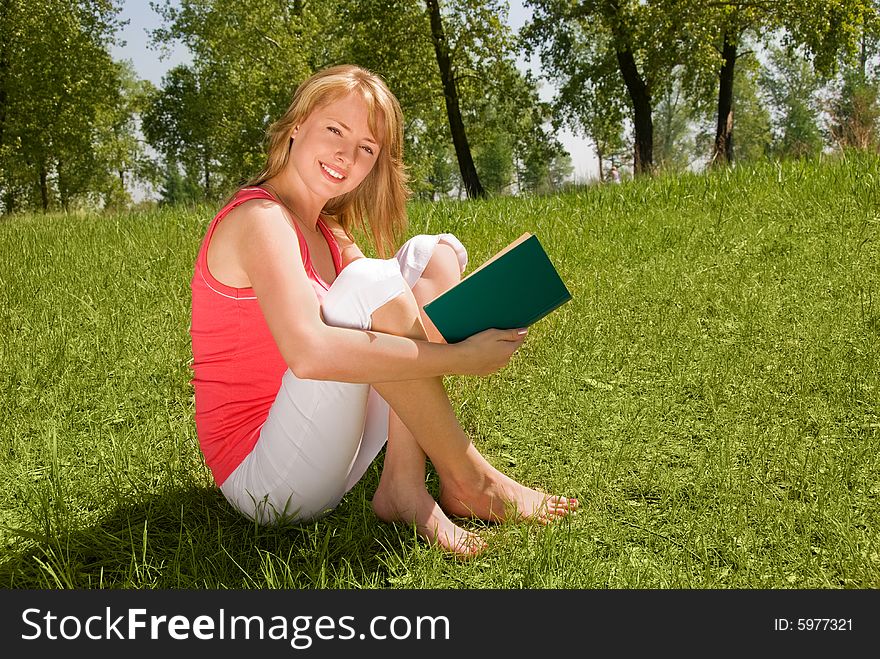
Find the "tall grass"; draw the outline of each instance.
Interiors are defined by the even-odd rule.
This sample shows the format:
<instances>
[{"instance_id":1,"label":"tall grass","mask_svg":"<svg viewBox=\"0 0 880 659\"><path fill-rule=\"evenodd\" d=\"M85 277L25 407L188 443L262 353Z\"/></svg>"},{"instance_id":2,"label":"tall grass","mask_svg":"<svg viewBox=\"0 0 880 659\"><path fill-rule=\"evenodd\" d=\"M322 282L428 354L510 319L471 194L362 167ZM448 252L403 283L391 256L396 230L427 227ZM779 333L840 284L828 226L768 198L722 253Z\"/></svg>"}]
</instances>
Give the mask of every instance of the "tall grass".
<instances>
[{"instance_id":1,"label":"tall grass","mask_svg":"<svg viewBox=\"0 0 880 659\"><path fill-rule=\"evenodd\" d=\"M764 164L703 175L672 177L585 189L557 196L411 204L411 233L453 231L468 245L474 266L526 230L538 235L575 297L536 326L508 368L488 378L448 377L448 389L464 426L491 462L526 484L580 497L580 513L550 527L470 524L490 539L491 551L463 565L415 540L412 528L377 523L369 506L382 458L328 518L301 526L261 529L232 511L214 487L197 448L189 381L188 284L195 252L214 208L180 209L116 216L20 216L0 220L0 410L0 474L4 492L0 509L0 586L14 588L869 588L880 587L878 335L880 331L880 159L853 157L821 163Z\"/></svg>"}]
</instances>

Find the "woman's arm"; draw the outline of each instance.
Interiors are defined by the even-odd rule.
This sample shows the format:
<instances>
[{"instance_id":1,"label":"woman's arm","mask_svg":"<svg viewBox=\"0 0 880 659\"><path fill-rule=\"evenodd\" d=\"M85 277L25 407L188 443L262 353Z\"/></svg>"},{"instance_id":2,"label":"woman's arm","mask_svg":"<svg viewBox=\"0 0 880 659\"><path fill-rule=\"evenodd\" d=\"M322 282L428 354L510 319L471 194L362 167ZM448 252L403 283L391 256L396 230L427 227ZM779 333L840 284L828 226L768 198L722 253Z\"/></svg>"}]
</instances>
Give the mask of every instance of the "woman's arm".
<instances>
[{"instance_id":1,"label":"woman's arm","mask_svg":"<svg viewBox=\"0 0 880 659\"><path fill-rule=\"evenodd\" d=\"M302 267L298 241L294 230L277 207L253 205L239 215L236 223L237 255L256 295L267 324L286 363L299 378L367 383L409 380L452 374L488 374L502 367L524 339L513 330L488 330L466 341L451 345L422 341L376 332L333 327L324 324L320 316L320 306L311 283Z\"/></svg>"}]
</instances>

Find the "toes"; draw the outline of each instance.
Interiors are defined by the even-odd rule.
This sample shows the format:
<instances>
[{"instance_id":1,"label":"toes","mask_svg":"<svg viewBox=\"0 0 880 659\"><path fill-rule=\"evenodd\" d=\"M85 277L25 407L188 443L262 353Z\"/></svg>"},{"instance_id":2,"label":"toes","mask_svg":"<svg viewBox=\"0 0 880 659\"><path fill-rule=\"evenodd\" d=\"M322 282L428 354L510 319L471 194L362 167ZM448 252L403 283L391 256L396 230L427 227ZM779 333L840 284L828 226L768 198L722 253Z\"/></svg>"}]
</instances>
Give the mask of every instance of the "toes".
<instances>
[{"instance_id":1,"label":"toes","mask_svg":"<svg viewBox=\"0 0 880 659\"><path fill-rule=\"evenodd\" d=\"M558 496L554 496L548 503L548 507L549 507L557 511L562 511L562 514L575 511L578 507L578 500L576 499Z\"/></svg>"},{"instance_id":2,"label":"toes","mask_svg":"<svg viewBox=\"0 0 880 659\"><path fill-rule=\"evenodd\" d=\"M474 534L469 534L469 536L461 541L456 549L458 551L463 551L465 554L474 556L484 551L488 547L488 543L482 538Z\"/></svg>"},{"instance_id":3,"label":"toes","mask_svg":"<svg viewBox=\"0 0 880 659\"><path fill-rule=\"evenodd\" d=\"M458 538L457 542L448 544L444 549L454 555L454 557L461 560L465 560L473 558L477 556L487 549L488 543L482 538L476 534L468 533Z\"/></svg>"},{"instance_id":4,"label":"toes","mask_svg":"<svg viewBox=\"0 0 880 659\"><path fill-rule=\"evenodd\" d=\"M578 503L577 499L571 499L566 497L554 496L546 500L537 514L541 517L546 518L550 521L563 517L576 511L578 507Z\"/></svg>"}]
</instances>

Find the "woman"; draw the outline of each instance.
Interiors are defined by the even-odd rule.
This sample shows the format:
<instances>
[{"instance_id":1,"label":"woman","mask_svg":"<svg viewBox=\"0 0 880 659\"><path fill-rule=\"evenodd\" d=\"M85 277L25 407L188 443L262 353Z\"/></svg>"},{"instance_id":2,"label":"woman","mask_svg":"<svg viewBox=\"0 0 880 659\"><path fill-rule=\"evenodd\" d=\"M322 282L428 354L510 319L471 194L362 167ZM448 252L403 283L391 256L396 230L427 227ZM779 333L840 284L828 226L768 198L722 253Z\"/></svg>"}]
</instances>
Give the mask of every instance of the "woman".
<instances>
[{"instance_id":1,"label":"woman","mask_svg":"<svg viewBox=\"0 0 880 659\"><path fill-rule=\"evenodd\" d=\"M415 236L390 259L365 258L350 234L355 222L367 225L380 257L405 224L406 183L402 160L402 118L399 104L380 78L356 66L338 66L318 72L299 87L287 112L270 127L267 166L229 201L210 224L196 261L192 285L192 340L197 433L205 459L224 495L242 513L261 522L315 519L333 508L359 479L387 441L383 471L371 505L381 521L413 523L423 538L461 556L474 555L486 546L478 536L454 524L447 514L497 520L514 517L548 522L575 509L578 501L531 490L500 473L483 458L459 426L440 379L447 374L489 374L504 366L525 338L526 330L488 330L453 346L445 343L420 308L458 281L467 261L465 249L453 235ZM425 488L426 457L432 461L442 485L438 504Z\"/></svg>"}]
</instances>

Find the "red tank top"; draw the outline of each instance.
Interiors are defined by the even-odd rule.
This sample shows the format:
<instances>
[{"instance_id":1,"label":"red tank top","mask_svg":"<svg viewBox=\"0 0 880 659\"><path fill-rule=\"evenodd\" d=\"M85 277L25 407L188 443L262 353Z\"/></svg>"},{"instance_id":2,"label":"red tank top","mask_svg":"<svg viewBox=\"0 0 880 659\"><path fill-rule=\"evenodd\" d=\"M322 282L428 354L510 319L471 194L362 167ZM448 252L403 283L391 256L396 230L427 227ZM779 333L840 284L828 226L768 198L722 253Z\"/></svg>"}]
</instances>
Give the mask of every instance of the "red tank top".
<instances>
[{"instance_id":1,"label":"red tank top","mask_svg":"<svg viewBox=\"0 0 880 659\"><path fill-rule=\"evenodd\" d=\"M198 253L191 282L192 310L190 333L192 341L196 428L201 450L218 486L222 484L253 448L279 389L282 377L287 367L268 328L252 288L235 288L222 284L211 275L207 265L207 250L216 227L232 209L251 199L265 199L281 203L263 188L244 188L215 216L208 228ZM305 238L295 224L305 272L312 282L319 302L329 287L313 268ZM341 254L336 239L320 219L318 225L328 244L337 276L342 269Z\"/></svg>"}]
</instances>

